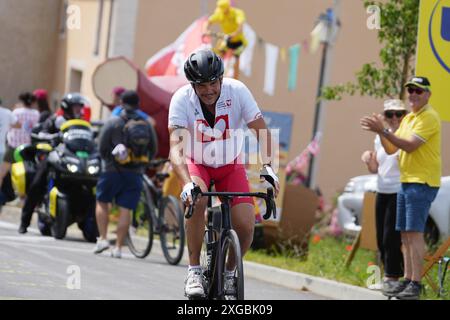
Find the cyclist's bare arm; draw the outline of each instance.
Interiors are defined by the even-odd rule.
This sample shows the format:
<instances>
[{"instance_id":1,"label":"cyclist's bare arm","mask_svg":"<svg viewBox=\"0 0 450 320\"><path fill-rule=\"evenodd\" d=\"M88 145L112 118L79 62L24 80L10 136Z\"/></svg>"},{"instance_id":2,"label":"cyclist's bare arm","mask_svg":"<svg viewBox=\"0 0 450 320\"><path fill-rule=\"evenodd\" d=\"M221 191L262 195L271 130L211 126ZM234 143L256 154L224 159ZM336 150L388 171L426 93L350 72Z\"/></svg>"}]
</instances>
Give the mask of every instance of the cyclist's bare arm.
<instances>
[{"instance_id":1,"label":"cyclist's bare arm","mask_svg":"<svg viewBox=\"0 0 450 320\"><path fill-rule=\"evenodd\" d=\"M248 128L253 131L256 135L260 147L263 164L273 164L275 156L275 151L273 147L273 143L270 131L267 126L263 118L262 117L247 124ZM275 188L275 194L277 195L280 189L279 183L276 183Z\"/></svg>"},{"instance_id":2,"label":"cyclist's bare arm","mask_svg":"<svg viewBox=\"0 0 450 320\"><path fill-rule=\"evenodd\" d=\"M187 129L180 127L169 127L170 145L170 153L169 158L170 158L173 169L178 176L184 186L192 181L188 169L186 162L185 154L186 146L186 142L184 138L188 136L188 132Z\"/></svg>"},{"instance_id":3,"label":"cyclist's bare arm","mask_svg":"<svg viewBox=\"0 0 450 320\"><path fill-rule=\"evenodd\" d=\"M262 152L262 160L264 164L272 163L275 155L273 153L271 135L263 118L258 119L253 121L247 124L248 128L252 130L256 135L259 144L261 148L264 152Z\"/></svg>"}]
</instances>

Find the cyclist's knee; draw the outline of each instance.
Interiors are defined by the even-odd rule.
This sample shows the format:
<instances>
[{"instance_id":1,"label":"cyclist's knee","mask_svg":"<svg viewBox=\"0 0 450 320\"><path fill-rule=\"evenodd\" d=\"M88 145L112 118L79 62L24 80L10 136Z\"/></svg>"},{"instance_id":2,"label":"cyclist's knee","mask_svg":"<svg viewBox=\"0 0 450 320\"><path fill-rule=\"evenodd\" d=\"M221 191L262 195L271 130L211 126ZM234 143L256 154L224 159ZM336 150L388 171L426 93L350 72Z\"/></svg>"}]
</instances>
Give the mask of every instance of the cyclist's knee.
<instances>
[{"instance_id":1,"label":"cyclist's knee","mask_svg":"<svg viewBox=\"0 0 450 320\"><path fill-rule=\"evenodd\" d=\"M208 199L209 198L203 197L197 201L195 208L195 213L198 213L200 215L205 212L208 203Z\"/></svg>"}]
</instances>

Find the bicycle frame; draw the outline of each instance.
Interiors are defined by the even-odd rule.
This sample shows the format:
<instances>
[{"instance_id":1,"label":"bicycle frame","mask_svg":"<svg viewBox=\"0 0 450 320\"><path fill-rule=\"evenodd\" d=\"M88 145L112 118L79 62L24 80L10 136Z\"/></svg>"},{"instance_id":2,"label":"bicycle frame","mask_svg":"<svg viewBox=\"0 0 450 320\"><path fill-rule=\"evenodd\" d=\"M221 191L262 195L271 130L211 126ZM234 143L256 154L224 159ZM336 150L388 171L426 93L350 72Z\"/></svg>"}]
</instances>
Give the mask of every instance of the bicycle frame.
<instances>
[{"instance_id":1,"label":"bicycle frame","mask_svg":"<svg viewBox=\"0 0 450 320\"><path fill-rule=\"evenodd\" d=\"M206 235L207 261L207 270L204 270L208 291L205 296L210 299L215 299L224 296L224 284L221 275L224 270L221 270L220 261L225 257L221 257L219 253L222 248L226 238L232 229L231 212L231 207L230 202L235 197L256 197L265 199L267 211L263 218L268 219L275 209L273 198L273 189L269 188L266 193L260 193L216 192L202 192L197 186L193 193L193 203L195 203L198 197L208 196L207 222L205 231ZM221 198L220 225L219 227L214 214L211 198L216 196ZM193 213L193 207L191 204L186 215L187 219L191 217ZM242 263L237 260L236 263Z\"/></svg>"},{"instance_id":2,"label":"bicycle frame","mask_svg":"<svg viewBox=\"0 0 450 320\"><path fill-rule=\"evenodd\" d=\"M209 286L212 292L208 292L208 296L212 299L223 296L224 285L222 281L222 277L219 275L223 272L218 268L219 262L219 252L223 245L225 237L230 230L232 230L230 197L222 198L220 217L220 226L217 226L217 221L214 220L214 212L212 207L208 208L207 237L207 248L210 247L211 253L211 258L208 272L210 280L213 283ZM210 201L212 196L216 196L216 193L212 193L202 194L205 196L209 196ZM217 231L219 235L216 235Z\"/></svg>"}]
</instances>

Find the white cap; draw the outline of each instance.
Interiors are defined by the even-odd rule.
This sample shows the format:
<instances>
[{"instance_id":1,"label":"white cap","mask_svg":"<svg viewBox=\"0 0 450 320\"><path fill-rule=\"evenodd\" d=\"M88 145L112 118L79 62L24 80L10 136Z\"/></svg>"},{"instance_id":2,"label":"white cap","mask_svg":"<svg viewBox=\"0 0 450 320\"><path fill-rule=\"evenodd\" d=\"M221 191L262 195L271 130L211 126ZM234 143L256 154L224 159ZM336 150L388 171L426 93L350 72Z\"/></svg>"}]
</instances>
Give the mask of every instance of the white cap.
<instances>
[{"instance_id":1,"label":"white cap","mask_svg":"<svg viewBox=\"0 0 450 320\"><path fill-rule=\"evenodd\" d=\"M406 110L405 106L402 100L396 99L391 99L384 101L384 111L391 110L397 110L401 111Z\"/></svg>"}]
</instances>

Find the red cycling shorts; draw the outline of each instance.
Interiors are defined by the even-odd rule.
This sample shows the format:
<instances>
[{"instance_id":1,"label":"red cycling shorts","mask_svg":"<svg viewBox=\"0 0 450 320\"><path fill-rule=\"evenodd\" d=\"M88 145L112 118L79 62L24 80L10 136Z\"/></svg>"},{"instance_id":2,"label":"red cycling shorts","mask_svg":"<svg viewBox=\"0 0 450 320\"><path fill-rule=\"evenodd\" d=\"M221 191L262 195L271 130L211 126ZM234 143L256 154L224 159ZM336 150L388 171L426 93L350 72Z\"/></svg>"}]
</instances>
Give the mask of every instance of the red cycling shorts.
<instances>
[{"instance_id":1,"label":"red cycling shorts","mask_svg":"<svg viewBox=\"0 0 450 320\"><path fill-rule=\"evenodd\" d=\"M212 179L214 182L216 192L241 192L246 193L250 192L249 183L244 165L235 163L216 168L206 166L199 164L195 164L191 159L187 159L187 165L191 177L195 176L201 179L208 188ZM234 197L231 203L232 207L238 204L246 203L254 205L253 197Z\"/></svg>"}]
</instances>

